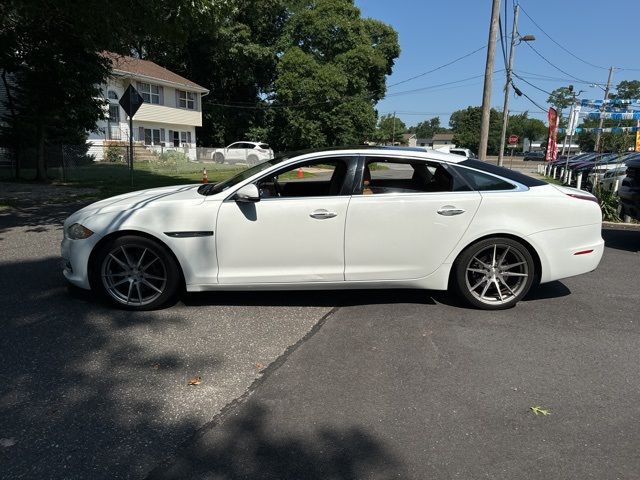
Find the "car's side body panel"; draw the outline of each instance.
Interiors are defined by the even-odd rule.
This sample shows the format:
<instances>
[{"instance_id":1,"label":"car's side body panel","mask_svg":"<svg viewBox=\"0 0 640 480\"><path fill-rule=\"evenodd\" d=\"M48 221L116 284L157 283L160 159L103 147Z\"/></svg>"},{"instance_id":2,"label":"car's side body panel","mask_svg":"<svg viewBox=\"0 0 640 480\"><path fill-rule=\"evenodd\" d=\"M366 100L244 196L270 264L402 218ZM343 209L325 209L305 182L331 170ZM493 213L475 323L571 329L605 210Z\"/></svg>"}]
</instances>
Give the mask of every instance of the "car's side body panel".
<instances>
[{"instance_id":1,"label":"car's side body panel","mask_svg":"<svg viewBox=\"0 0 640 480\"><path fill-rule=\"evenodd\" d=\"M217 254L220 269L218 280L219 285L250 283L337 281L344 281L344 228L350 196L337 196L333 197L311 197L266 199L256 203L224 202L220 208L217 223ZM324 211L333 215L326 218L321 217Z\"/></svg>"},{"instance_id":2,"label":"car's side body panel","mask_svg":"<svg viewBox=\"0 0 640 480\"><path fill-rule=\"evenodd\" d=\"M431 274L443 263L467 229L480 203L480 194L476 192L442 192L436 193L393 194L385 195L355 195L351 201L348 213L345 240L345 280L350 281L373 280L404 280L422 278ZM460 209L462 214L446 215L448 209Z\"/></svg>"}]
</instances>

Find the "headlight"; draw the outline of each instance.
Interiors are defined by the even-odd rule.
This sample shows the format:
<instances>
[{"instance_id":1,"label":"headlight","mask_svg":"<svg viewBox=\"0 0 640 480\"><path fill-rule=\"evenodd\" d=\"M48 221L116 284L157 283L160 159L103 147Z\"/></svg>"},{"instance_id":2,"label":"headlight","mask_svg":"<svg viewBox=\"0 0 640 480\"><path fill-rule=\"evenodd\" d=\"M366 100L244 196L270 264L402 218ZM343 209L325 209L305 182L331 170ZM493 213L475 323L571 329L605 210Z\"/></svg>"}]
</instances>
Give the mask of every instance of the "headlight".
<instances>
[{"instance_id":1,"label":"headlight","mask_svg":"<svg viewBox=\"0 0 640 480\"><path fill-rule=\"evenodd\" d=\"M76 223L69 226L66 233L69 238L74 240L85 239L91 236L94 232L89 229L78 223Z\"/></svg>"}]
</instances>

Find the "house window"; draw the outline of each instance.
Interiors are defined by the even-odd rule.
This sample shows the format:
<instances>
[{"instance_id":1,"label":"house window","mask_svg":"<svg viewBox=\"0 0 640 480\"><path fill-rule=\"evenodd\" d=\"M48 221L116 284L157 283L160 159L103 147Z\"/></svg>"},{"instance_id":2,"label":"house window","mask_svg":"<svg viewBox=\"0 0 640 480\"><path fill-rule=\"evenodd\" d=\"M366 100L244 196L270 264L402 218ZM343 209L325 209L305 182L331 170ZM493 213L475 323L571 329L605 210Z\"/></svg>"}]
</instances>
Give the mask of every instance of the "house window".
<instances>
[{"instance_id":1,"label":"house window","mask_svg":"<svg viewBox=\"0 0 640 480\"><path fill-rule=\"evenodd\" d=\"M118 96L116 92L112 90L109 90L107 96L109 100L118 100Z\"/></svg>"},{"instance_id":2,"label":"house window","mask_svg":"<svg viewBox=\"0 0 640 480\"><path fill-rule=\"evenodd\" d=\"M160 129L144 129L144 141L145 145L160 145L161 141L161 134Z\"/></svg>"},{"instance_id":3,"label":"house window","mask_svg":"<svg viewBox=\"0 0 640 480\"><path fill-rule=\"evenodd\" d=\"M116 123L120 122L120 109L118 104L110 104L109 107L109 122L114 123Z\"/></svg>"},{"instance_id":4,"label":"house window","mask_svg":"<svg viewBox=\"0 0 640 480\"><path fill-rule=\"evenodd\" d=\"M155 104L162 104L161 99L162 91L162 87L156 85L145 83L138 83L138 89L140 94L143 98L146 103Z\"/></svg>"},{"instance_id":5,"label":"house window","mask_svg":"<svg viewBox=\"0 0 640 480\"><path fill-rule=\"evenodd\" d=\"M108 139L113 140L121 140L120 125L119 126L120 119L120 109L118 104L110 104L109 109L107 121L107 131Z\"/></svg>"},{"instance_id":6,"label":"house window","mask_svg":"<svg viewBox=\"0 0 640 480\"><path fill-rule=\"evenodd\" d=\"M194 92L190 92L178 90L178 107L183 108L194 110L196 109L196 97Z\"/></svg>"},{"instance_id":7,"label":"house window","mask_svg":"<svg viewBox=\"0 0 640 480\"><path fill-rule=\"evenodd\" d=\"M184 132L180 132L180 141L182 145L187 144L191 144L192 139L191 134L191 132L186 132L182 131Z\"/></svg>"}]
</instances>

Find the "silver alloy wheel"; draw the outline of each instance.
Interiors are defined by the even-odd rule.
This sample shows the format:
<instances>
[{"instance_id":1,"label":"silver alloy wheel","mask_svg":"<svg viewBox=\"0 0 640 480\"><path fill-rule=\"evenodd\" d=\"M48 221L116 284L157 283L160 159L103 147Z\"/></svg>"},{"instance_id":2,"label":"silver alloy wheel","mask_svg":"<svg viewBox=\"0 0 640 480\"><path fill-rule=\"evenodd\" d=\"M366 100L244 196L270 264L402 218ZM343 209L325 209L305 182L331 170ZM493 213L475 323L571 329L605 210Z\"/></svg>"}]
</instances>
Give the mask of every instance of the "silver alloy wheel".
<instances>
[{"instance_id":1,"label":"silver alloy wheel","mask_svg":"<svg viewBox=\"0 0 640 480\"><path fill-rule=\"evenodd\" d=\"M114 249L107 254L102 263L101 276L104 287L111 297L123 305L142 306L149 304L158 298L165 290L167 283L167 271L165 263L161 257L149 248L137 245L123 245Z\"/></svg>"},{"instance_id":2,"label":"silver alloy wheel","mask_svg":"<svg viewBox=\"0 0 640 480\"><path fill-rule=\"evenodd\" d=\"M509 245L497 243L488 246L477 253L471 259L466 267L465 278L468 291L477 299L484 304L497 306L506 304L519 295L526 287L529 274L529 267L527 261L520 251Z\"/></svg>"}]
</instances>

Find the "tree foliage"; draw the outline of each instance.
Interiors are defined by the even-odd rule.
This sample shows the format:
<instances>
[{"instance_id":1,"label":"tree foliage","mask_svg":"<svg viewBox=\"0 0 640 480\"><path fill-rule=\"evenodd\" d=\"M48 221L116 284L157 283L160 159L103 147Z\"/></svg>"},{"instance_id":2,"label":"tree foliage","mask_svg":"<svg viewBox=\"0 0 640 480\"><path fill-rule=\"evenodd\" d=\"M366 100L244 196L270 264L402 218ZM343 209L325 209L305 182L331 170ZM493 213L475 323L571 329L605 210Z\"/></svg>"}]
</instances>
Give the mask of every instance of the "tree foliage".
<instances>
[{"instance_id":1,"label":"tree foliage","mask_svg":"<svg viewBox=\"0 0 640 480\"><path fill-rule=\"evenodd\" d=\"M451 114L449 124L454 135L453 142L457 146L463 148L467 148L475 152L479 150L482 108L469 106L465 109L456 111ZM502 119L502 113L495 110L491 109L487 152L493 155L497 154L499 150Z\"/></svg>"},{"instance_id":2,"label":"tree foliage","mask_svg":"<svg viewBox=\"0 0 640 480\"><path fill-rule=\"evenodd\" d=\"M416 125L410 128L408 132L415 134L417 138L427 139L432 137L437 133L441 133L447 130L441 126L440 117L434 117L430 119L420 122Z\"/></svg>"},{"instance_id":3,"label":"tree foliage","mask_svg":"<svg viewBox=\"0 0 640 480\"><path fill-rule=\"evenodd\" d=\"M380 117L376 129L374 137L376 142L386 144L392 145L401 141L402 136L407 130L405 123L398 117L392 114L388 114Z\"/></svg>"},{"instance_id":4,"label":"tree foliage","mask_svg":"<svg viewBox=\"0 0 640 480\"><path fill-rule=\"evenodd\" d=\"M561 87L552 91L550 96L548 97L547 102L553 106L561 115L563 110L570 106L574 100L573 91L568 87Z\"/></svg>"},{"instance_id":5,"label":"tree foliage","mask_svg":"<svg viewBox=\"0 0 640 480\"><path fill-rule=\"evenodd\" d=\"M270 142L280 149L294 149L325 146L356 144L371 136L375 128L376 116L373 105L385 95L385 76L391 73L394 60L399 54L397 34L392 28L376 20L361 18L360 13L351 0L319 0L300 2L295 8L290 10L278 43L278 60L273 90L269 97L275 113Z\"/></svg>"}]
</instances>

